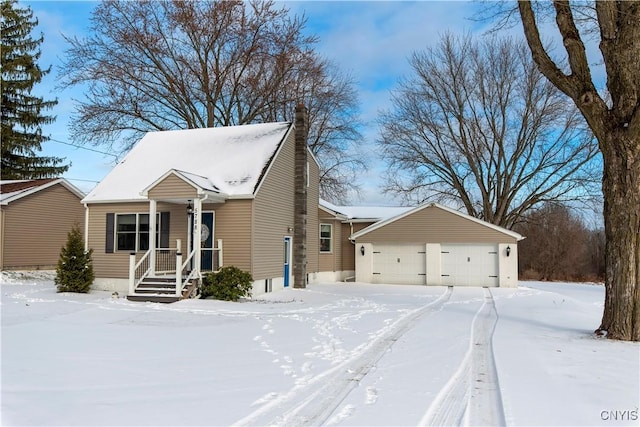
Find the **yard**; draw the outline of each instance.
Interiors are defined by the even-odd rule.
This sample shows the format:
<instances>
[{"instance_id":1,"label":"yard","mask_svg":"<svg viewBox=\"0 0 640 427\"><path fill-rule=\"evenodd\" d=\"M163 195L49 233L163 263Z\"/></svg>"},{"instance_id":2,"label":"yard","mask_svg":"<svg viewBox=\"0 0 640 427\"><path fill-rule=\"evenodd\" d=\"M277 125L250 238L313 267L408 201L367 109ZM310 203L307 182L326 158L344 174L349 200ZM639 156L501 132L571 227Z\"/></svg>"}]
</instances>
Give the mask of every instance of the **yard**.
<instances>
[{"instance_id":1,"label":"yard","mask_svg":"<svg viewBox=\"0 0 640 427\"><path fill-rule=\"evenodd\" d=\"M346 425L638 425L640 394L640 344L595 338L591 332L599 326L604 294L602 285L522 282L518 289L459 288L341 283L314 284L303 290L289 289L239 303L189 299L169 305L131 302L100 290L87 294L56 294L51 273L2 273L2 425Z\"/></svg>"}]
</instances>

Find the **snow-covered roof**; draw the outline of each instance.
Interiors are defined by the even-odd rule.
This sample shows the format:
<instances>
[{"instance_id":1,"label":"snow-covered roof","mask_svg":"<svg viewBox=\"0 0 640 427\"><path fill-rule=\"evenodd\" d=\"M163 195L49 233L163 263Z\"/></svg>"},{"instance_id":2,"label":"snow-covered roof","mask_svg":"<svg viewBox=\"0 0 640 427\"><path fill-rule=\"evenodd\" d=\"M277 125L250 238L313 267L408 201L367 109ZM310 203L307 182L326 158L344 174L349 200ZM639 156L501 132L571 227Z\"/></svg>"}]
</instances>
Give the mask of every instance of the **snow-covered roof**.
<instances>
[{"instance_id":1,"label":"snow-covered roof","mask_svg":"<svg viewBox=\"0 0 640 427\"><path fill-rule=\"evenodd\" d=\"M407 216L426 208L433 207L438 208L466 219L512 237L519 241L524 239L524 237L518 233L487 222L445 206L432 202L428 202L419 206L408 209L404 212L373 224L353 234L350 238L352 240L385 226L390 223L397 221Z\"/></svg>"},{"instance_id":2,"label":"snow-covered roof","mask_svg":"<svg viewBox=\"0 0 640 427\"><path fill-rule=\"evenodd\" d=\"M217 191L228 196L249 196L254 194L265 169L290 130L293 126L288 122L257 124L226 127L150 132L145 135L116 167L83 199L83 203L147 200L141 193L169 171L175 170L203 188Z\"/></svg>"},{"instance_id":3,"label":"snow-covered roof","mask_svg":"<svg viewBox=\"0 0 640 427\"><path fill-rule=\"evenodd\" d=\"M0 181L0 204L5 205L26 196L58 184L62 185L79 198L81 198L85 195L79 189L71 184L63 178L45 178L47 179L23 180L4 180Z\"/></svg>"},{"instance_id":4,"label":"snow-covered roof","mask_svg":"<svg viewBox=\"0 0 640 427\"><path fill-rule=\"evenodd\" d=\"M365 221L381 221L402 214L414 208L412 207L388 206L341 206L335 205L325 200L320 199L320 206L325 208L337 214L343 215L345 220L354 221L360 220Z\"/></svg>"}]
</instances>

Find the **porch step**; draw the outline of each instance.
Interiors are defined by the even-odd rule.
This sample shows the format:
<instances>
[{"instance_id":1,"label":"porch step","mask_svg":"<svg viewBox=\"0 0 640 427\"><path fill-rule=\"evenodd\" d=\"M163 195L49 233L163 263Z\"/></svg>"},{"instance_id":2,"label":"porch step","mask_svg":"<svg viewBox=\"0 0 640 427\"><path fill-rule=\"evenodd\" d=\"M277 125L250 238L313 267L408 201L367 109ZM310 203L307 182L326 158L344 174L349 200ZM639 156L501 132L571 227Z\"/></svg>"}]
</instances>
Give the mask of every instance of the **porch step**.
<instances>
[{"instance_id":1,"label":"porch step","mask_svg":"<svg viewBox=\"0 0 640 427\"><path fill-rule=\"evenodd\" d=\"M129 301L172 303L190 297L195 291L197 281L193 280L184 288L181 296L175 296L176 285L174 277L152 277L143 279L136 289L134 294L126 296Z\"/></svg>"},{"instance_id":2,"label":"porch step","mask_svg":"<svg viewBox=\"0 0 640 427\"><path fill-rule=\"evenodd\" d=\"M130 301L144 302L165 303L172 303L178 301L183 298L173 295L165 295L157 294L139 295L135 294L133 295L128 295L127 298Z\"/></svg>"}]
</instances>

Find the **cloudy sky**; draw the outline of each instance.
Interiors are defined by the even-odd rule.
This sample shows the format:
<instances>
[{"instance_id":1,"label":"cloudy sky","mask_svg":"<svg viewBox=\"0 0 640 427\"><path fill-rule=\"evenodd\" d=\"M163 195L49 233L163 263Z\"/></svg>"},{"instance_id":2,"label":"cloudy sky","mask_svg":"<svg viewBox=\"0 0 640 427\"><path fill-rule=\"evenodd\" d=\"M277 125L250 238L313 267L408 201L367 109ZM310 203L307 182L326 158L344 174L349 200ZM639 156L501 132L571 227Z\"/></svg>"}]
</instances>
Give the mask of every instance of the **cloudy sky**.
<instances>
[{"instance_id":1,"label":"cloudy sky","mask_svg":"<svg viewBox=\"0 0 640 427\"><path fill-rule=\"evenodd\" d=\"M399 203L389 195L381 194L379 189L385 168L375 152L375 143L378 133L376 121L379 111L389 107L390 91L400 77L408 73L407 59L412 52L433 46L444 32L462 33L467 32L482 34L489 24L476 22L471 19L483 4L476 2L456 1L376 2L308 1L310 2L286 2L292 13L305 14L308 19L307 31L319 37L318 51L336 63L343 70L352 74L358 82L362 116L366 126L361 130L367 140L361 148L370 168L359 177L363 188L360 200L352 199L353 203L373 205L378 204L386 205ZM26 1L19 4L30 6L39 20L38 31L42 32L45 38L42 48L41 67L53 66L53 70L37 90L48 99L57 98L59 103L53 112L58 118L54 124L45 127L44 131L57 141L73 143L69 138L68 123L73 111L73 98L82 99L82 92L68 90L62 91L55 89L57 67L64 55L66 44L62 36L82 36L88 26L91 13L96 3L87 1ZM88 191L111 170L115 163L116 157L69 146L59 142L52 141L45 144L43 154L66 157L73 165L65 176L84 191ZM520 34L520 28L512 28L514 34ZM98 151L105 148L92 147Z\"/></svg>"}]
</instances>

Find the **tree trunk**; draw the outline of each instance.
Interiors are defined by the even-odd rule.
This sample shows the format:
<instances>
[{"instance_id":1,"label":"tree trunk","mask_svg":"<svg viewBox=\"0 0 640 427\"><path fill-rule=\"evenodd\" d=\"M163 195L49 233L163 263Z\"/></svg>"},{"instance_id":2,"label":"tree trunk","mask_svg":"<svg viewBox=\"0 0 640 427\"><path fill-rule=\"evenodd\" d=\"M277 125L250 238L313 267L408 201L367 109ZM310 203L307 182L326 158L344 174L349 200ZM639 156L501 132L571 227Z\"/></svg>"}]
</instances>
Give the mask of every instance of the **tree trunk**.
<instances>
[{"instance_id":1,"label":"tree trunk","mask_svg":"<svg viewBox=\"0 0 640 427\"><path fill-rule=\"evenodd\" d=\"M614 131L607 134L605 143L601 145L604 161L603 191L604 195L604 210L606 241L606 277L605 282L606 292L603 316L599 331L606 331L609 338L624 340L640 341L640 142L631 143L623 130Z\"/></svg>"}]
</instances>

